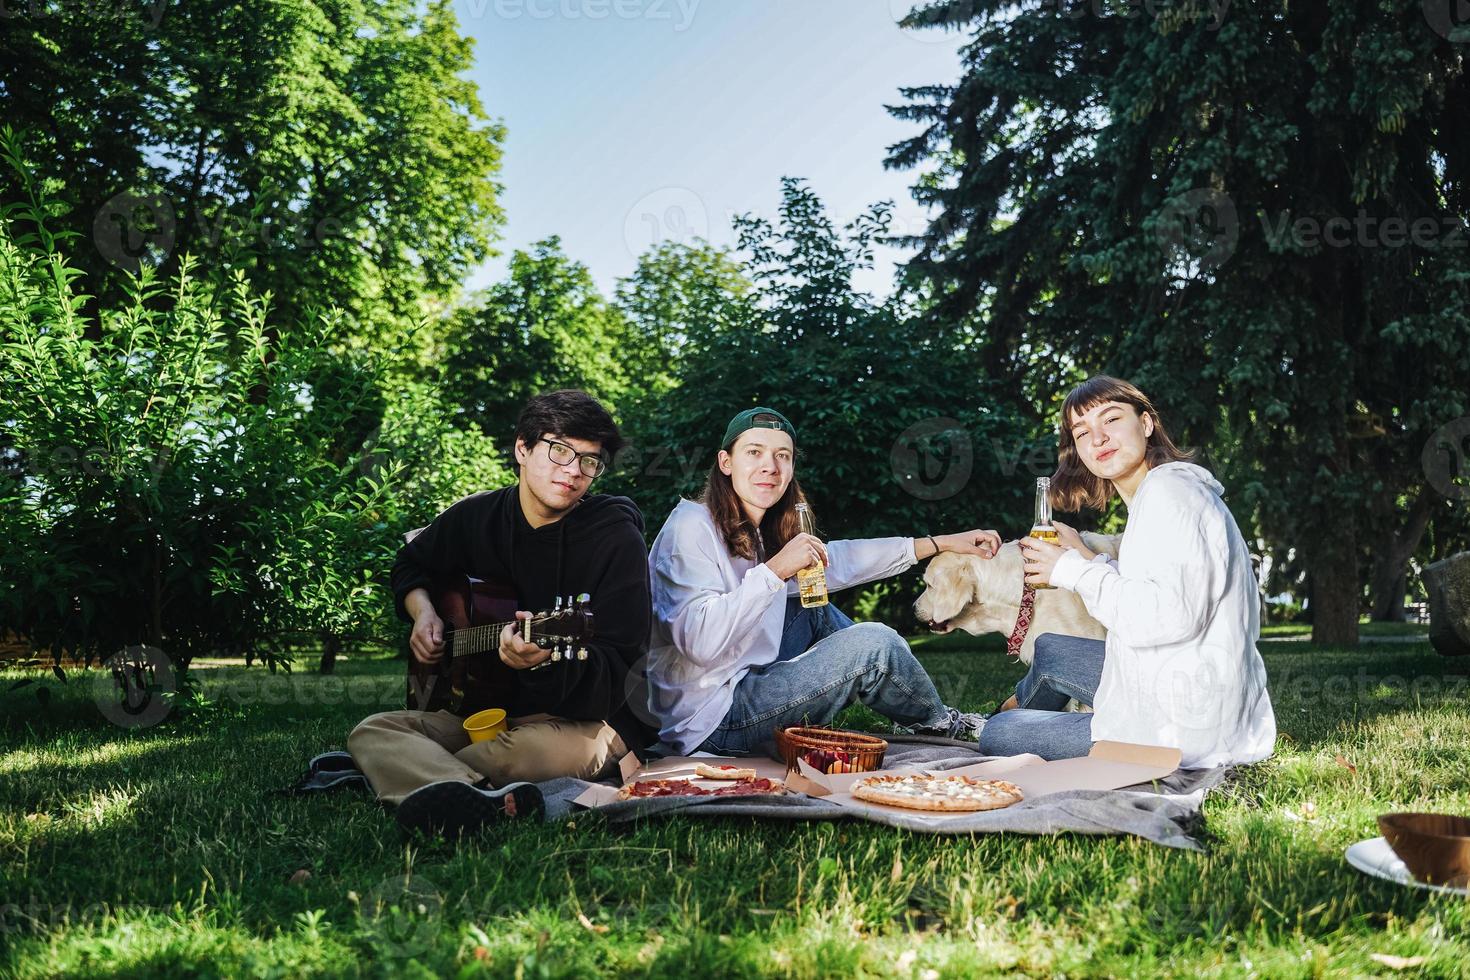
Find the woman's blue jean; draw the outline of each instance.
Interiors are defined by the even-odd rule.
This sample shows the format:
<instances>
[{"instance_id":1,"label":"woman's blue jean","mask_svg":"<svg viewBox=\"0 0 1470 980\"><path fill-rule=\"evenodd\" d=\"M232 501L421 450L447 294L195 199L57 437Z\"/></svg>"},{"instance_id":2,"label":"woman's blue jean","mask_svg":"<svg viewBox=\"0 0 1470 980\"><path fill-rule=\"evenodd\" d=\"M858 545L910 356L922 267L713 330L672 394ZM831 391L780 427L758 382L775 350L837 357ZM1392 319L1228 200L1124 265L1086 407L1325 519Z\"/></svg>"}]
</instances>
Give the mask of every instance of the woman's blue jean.
<instances>
[{"instance_id":1,"label":"woman's blue jean","mask_svg":"<svg viewBox=\"0 0 1470 980\"><path fill-rule=\"evenodd\" d=\"M805 610L794 597L789 600L778 659L748 672L736 687L732 706L719 726L699 748L720 755L753 753L773 740L776 728L796 724L826 724L851 703L860 701L899 724L912 727L947 726L949 715L932 681L901 636L885 625L874 623L855 624L833 604Z\"/></svg>"},{"instance_id":2,"label":"woman's blue jean","mask_svg":"<svg viewBox=\"0 0 1470 980\"><path fill-rule=\"evenodd\" d=\"M979 739L979 748L988 755L1034 754L1048 760L1086 756L1092 747L1092 713L1064 711L1070 698L1091 706L1100 681L1105 649L1104 641L1057 634L1042 634L1036 638L1032 665L1015 689L1018 707L992 716L986 723Z\"/></svg>"}]
</instances>

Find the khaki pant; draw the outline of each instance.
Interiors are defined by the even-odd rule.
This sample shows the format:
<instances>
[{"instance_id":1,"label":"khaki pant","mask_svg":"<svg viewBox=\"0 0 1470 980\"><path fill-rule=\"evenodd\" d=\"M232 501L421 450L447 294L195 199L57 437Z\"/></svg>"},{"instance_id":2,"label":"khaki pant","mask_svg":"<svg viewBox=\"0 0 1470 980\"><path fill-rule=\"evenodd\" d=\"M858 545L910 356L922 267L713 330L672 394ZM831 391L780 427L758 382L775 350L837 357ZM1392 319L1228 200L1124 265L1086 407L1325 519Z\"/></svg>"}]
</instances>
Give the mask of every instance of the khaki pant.
<instances>
[{"instance_id":1,"label":"khaki pant","mask_svg":"<svg viewBox=\"0 0 1470 980\"><path fill-rule=\"evenodd\" d=\"M429 712L402 710L376 714L359 723L348 738L348 750L383 802L396 805L408 794L434 781L478 782L486 778L495 788L519 781L540 781L567 776L594 780L615 766L628 751L621 737L604 722L572 721L539 714L510 720L510 729L494 739L473 744L462 726L462 719L447 711Z\"/></svg>"}]
</instances>

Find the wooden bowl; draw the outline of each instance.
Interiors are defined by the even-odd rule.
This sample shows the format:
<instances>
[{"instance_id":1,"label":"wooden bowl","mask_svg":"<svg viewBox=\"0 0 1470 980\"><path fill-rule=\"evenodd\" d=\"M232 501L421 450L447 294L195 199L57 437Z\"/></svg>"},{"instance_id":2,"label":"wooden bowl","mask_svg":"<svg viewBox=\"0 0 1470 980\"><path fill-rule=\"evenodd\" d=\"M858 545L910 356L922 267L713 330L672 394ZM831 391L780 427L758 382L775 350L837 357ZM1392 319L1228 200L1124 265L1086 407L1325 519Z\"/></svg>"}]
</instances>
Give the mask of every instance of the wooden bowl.
<instances>
[{"instance_id":1,"label":"wooden bowl","mask_svg":"<svg viewBox=\"0 0 1470 980\"><path fill-rule=\"evenodd\" d=\"M1395 813L1378 816L1377 821L1380 829L1393 850L1416 879L1431 884L1457 886L1470 885L1470 817L1425 813Z\"/></svg>"},{"instance_id":2,"label":"wooden bowl","mask_svg":"<svg viewBox=\"0 0 1470 980\"><path fill-rule=\"evenodd\" d=\"M810 765L824 773L845 773L874 771L881 768L888 744L884 739L869 734L818 727L793 726L776 731L776 743L789 771L797 769L797 760L804 758Z\"/></svg>"}]
</instances>

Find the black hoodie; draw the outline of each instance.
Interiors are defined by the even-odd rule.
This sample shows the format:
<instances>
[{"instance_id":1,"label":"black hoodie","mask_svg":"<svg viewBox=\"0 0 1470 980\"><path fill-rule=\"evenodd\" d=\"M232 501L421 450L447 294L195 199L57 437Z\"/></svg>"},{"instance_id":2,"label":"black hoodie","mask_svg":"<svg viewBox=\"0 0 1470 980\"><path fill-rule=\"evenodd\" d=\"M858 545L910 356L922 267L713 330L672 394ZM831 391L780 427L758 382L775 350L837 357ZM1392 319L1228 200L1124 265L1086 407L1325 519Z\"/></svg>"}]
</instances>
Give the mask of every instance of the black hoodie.
<instances>
[{"instance_id":1,"label":"black hoodie","mask_svg":"<svg viewBox=\"0 0 1470 980\"><path fill-rule=\"evenodd\" d=\"M597 494L585 497L563 519L532 529L521 510L516 484L504 489L476 494L458 501L400 549L390 577L400 618L411 621L403 602L414 588L430 588L436 575L463 574L513 587L520 609L540 611L553 609L557 597L589 593L595 637L585 644L588 660L568 659L534 670L512 671L514 690L494 692L494 702L512 717L541 712L572 720L607 720L631 750L644 748L656 739L656 731L642 720L647 706L629 704L629 694L643 691L642 684L628 684L630 671L641 677L649 632L651 605L642 515L630 498Z\"/></svg>"}]
</instances>

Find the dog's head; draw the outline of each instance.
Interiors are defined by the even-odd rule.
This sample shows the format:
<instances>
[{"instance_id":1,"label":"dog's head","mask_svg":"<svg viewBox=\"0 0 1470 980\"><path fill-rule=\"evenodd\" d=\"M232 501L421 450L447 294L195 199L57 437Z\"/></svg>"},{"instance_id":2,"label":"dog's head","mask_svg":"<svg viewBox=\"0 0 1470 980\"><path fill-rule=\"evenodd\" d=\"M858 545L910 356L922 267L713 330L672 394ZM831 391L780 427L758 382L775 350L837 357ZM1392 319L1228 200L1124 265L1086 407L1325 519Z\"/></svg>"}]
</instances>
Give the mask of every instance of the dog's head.
<instances>
[{"instance_id":1,"label":"dog's head","mask_svg":"<svg viewBox=\"0 0 1470 980\"><path fill-rule=\"evenodd\" d=\"M944 552L930 561L923 574L925 589L915 602L914 613L920 623L935 632L948 632L954 628L952 621L960 616L973 601L975 584L967 566L959 560L961 556Z\"/></svg>"},{"instance_id":2,"label":"dog's head","mask_svg":"<svg viewBox=\"0 0 1470 980\"><path fill-rule=\"evenodd\" d=\"M959 628L974 635L1010 630L1018 610L1022 576L1020 551L1015 542L1004 544L993 558L947 553L940 554L929 562L923 577L926 588L913 605L918 621L934 632L946 633Z\"/></svg>"}]
</instances>

